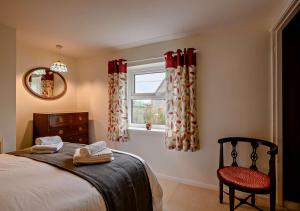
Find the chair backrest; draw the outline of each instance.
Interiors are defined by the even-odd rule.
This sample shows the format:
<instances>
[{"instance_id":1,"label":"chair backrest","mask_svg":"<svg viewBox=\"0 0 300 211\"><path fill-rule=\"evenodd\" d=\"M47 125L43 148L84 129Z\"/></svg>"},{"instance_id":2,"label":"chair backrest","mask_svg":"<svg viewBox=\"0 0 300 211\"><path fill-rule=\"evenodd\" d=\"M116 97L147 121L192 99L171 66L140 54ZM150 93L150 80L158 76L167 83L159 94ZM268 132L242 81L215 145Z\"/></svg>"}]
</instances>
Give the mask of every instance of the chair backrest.
<instances>
[{"instance_id":1,"label":"chair backrest","mask_svg":"<svg viewBox=\"0 0 300 211\"><path fill-rule=\"evenodd\" d=\"M275 144L268 141L258 139L242 137L226 137L228 138L224 138L217 140L220 145L220 153L219 168L220 168L224 167L223 146L224 143L231 143L232 147L231 156L233 160L232 162L232 166L238 166L237 161L238 151L237 153L236 147L239 142L245 142L251 144L252 148L252 153L251 151L250 157L252 161L250 168L254 170L258 170L256 165L257 157L258 159L257 152L257 148L261 145L265 146L269 148L268 154L270 155L269 164L269 176L275 176L275 156L278 152L278 148Z\"/></svg>"}]
</instances>

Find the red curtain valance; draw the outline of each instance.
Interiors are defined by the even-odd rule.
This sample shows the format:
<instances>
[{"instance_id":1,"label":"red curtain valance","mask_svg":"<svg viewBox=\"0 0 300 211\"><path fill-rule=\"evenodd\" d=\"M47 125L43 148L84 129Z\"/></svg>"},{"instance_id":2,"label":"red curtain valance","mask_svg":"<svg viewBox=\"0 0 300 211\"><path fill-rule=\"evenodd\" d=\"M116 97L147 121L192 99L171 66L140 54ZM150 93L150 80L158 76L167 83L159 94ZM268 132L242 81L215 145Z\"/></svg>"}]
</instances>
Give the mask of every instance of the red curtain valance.
<instances>
[{"instance_id":1,"label":"red curtain valance","mask_svg":"<svg viewBox=\"0 0 300 211\"><path fill-rule=\"evenodd\" d=\"M127 73L127 63L125 63L123 62L127 60L121 59L118 60L113 60L108 62L108 72L109 74L118 73Z\"/></svg>"},{"instance_id":2,"label":"red curtain valance","mask_svg":"<svg viewBox=\"0 0 300 211\"><path fill-rule=\"evenodd\" d=\"M44 75L42 75L41 80L49 80L53 81L54 79L54 75L52 71L46 71L46 74Z\"/></svg>"},{"instance_id":3,"label":"red curtain valance","mask_svg":"<svg viewBox=\"0 0 300 211\"><path fill-rule=\"evenodd\" d=\"M187 50L185 47L183 53L181 49L178 49L175 56L173 51L169 51L163 55L165 55L165 60L166 68L175 68L178 66L184 66L184 65L188 66L192 66L192 65L196 66L196 54L194 51L196 50L193 48L188 48Z\"/></svg>"}]
</instances>

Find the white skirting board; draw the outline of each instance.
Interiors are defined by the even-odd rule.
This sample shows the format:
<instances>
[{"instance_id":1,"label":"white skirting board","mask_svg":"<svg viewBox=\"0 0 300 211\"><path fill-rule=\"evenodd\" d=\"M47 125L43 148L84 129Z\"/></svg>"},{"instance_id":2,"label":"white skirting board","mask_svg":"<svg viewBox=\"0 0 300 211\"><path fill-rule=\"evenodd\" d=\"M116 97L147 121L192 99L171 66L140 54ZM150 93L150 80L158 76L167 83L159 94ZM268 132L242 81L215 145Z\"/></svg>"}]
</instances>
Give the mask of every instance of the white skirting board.
<instances>
[{"instance_id":1,"label":"white skirting board","mask_svg":"<svg viewBox=\"0 0 300 211\"><path fill-rule=\"evenodd\" d=\"M0 137L0 154L4 153L3 152L3 139L4 138Z\"/></svg>"},{"instance_id":2,"label":"white skirting board","mask_svg":"<svg viewBox=\"0 0 300 211\"><path fill-rule=\"evenodd\" d=\"M207 189L211 190L218 191L219 189L217 185L209 184L202 182L194 180L187 179L178 177L171 176L159 173L156 173L157 177L160 178L172 181L179 183L180 183L193 186Z\"/></svg>"}]
</instances>

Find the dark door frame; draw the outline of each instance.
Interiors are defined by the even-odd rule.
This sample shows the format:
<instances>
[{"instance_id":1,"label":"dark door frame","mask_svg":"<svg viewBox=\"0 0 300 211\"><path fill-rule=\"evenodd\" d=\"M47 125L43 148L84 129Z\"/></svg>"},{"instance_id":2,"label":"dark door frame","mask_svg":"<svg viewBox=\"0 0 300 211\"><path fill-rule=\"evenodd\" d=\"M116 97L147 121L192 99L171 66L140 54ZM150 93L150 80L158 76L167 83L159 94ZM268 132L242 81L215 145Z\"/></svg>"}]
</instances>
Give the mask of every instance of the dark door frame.
<instances>
[{"instance_id":1,"label":"dark door frame","mask_svg":"<svg viewBox=\"0 0 300 211\"><path fill-rule=\"evenodd\" d=\"M282 116L283 112L282 99L282 31L300 9L300 0L293 0L288 6L280 17L278 21L275 25L272 30L272 37L271 50L272 54L271 73L271 84L272 88L271 99L272 104L271 110L272 114L271 115L272 119L271 120L272 138L273 142L277 144L279 148L279 152L277 158L277 201L278 205L287 207L289 206L294 207L299 205L295 204L290 204L289 202L285 202L283 198L283 142L282 123L283 121Z\"/></svg>"}]
</instances>

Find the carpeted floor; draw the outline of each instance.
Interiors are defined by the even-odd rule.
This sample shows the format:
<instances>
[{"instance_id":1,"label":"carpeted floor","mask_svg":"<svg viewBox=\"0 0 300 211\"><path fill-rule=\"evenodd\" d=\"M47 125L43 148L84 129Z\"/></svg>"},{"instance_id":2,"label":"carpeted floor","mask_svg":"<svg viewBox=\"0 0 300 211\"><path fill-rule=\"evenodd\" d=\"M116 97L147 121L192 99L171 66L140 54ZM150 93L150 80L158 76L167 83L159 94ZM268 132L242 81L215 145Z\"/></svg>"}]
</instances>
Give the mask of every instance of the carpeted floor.
<instances>
[{"instance_id":1,"label":"carpeted floor","mask_svg":"<svg viewBox=\"0 0 300 211\"><path fill-rule=\"evenodd\" d=\"M224 194L224 200L225 200L224 204L219 204L218 197L218 192L188 185L183 184L168 180L160 178L159 177L159 181L163 189L164 193L164 211L225 211L229 211L229 204L228 196ZM269 210L269 205L267 199L261 199L257 198L257 204L261 209L265 210ZM243 205L236 210L238 211L250 211L255 209L246 205ZM238 202L236 199L235 203L237 206ZM280 210L285 210L283 209L277 209Z\"/></svg>"}]
</instances>

